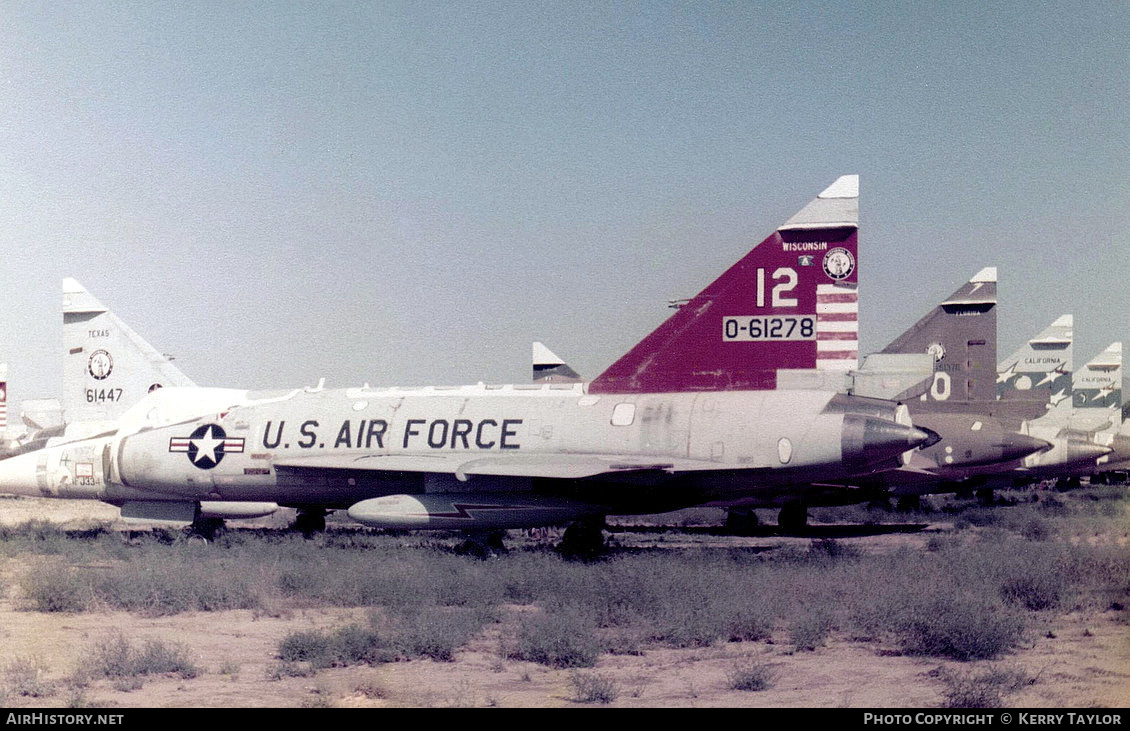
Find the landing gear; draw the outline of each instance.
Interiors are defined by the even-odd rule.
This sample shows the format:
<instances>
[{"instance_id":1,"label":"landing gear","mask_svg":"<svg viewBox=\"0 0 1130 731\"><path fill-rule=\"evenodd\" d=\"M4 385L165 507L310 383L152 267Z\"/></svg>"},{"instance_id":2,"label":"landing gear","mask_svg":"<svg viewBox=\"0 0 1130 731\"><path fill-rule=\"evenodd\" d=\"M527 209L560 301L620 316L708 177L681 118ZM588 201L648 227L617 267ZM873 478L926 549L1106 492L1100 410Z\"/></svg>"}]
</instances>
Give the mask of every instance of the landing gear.
<instances>
[{"instance_id":1,"label":"landing gear","mask_svg":"<svg viewBox=\"0 0 1130 731\"><path fill-rule=\"evenodd\" d=\"M294 530L302 532L303 536L308 540L312 539L313 535L316 533L324 532L326 511L319 509L299 509L297 513L293 527Z\"/></svg>"},{"instance_id":2,"label":"landing gear","mask_svg":"<svg viewBox=\"0 0 1130 731\"><path fill-rule=\"evenodd\" d=\"M494 531L475 531L467 532L467 538L456 546L455 551L461 555L469 555L482 559L486 559L496 555L506 553L507 549L504 544L506 530L496 530Z\"/></svg>"},{"instance_id":3,"label":"landing gear","mask_svg":"<svg viewBox=\"0 0 1130 731\"><path fill-rule=\"evenodd\" d=\"M983 506L990 507L995 504L995 497L993 487L983 487L976 490L975 494L979 504Z\"/></svg>"},{"instance_id":4,"label":"landing gear","mask_svg":"<svg viewBox=\"0 0 1130 731\"><path fill-rule=\"evenodd\" d=\"M565 531L558 549L564 558L588 561L598 558L604 551L604 542L603 531L605 524L605 517L601 515L581 519L570 524Z\"/></svg>"},{"instance_id":5,"label":"landing gear","mask_svg":"<svg viewBox=\"0 0 1130 731\"><path fill-rule=\"evenodd\" d=\"M1076 489L1081 487L1081 478L1077 476L1073 477L1061 478L1056 481L1056 490L1062 491Z\"/></svg>"},{"instance_id":6,"label":"landing gear","mask_svg":"<svg viewBox=\"0 0 1130 731\"><path fill-rule=\"evenodd\" d=\"M804 503L796 502L784 505L779 513L778 524L779 529L785 531L792 533L800 533L805 531L807 527L807 507Z\"/></svg>"},{"instance_id":7,"label":"landing gear","mask_svg":"<svg viewBox=\"0 0 1130 731\"><path fill-rule=\"evenodd\" d=\"M905 495L898 498L896 502L896 507L899 512L913 512L921 510L921 497L918 495Z\"/></svg>"},{"instance_id":8,"label":"landing gear","mask_svg":"<svg viewBox=\"0 0 1130 731\"><path fill-rule=\"evenodd\" d=\"M189 536L192 537L202 539L205 543L213 541L218 532L224 528L224 519L202 516L198 506L193 520L189 528Z\"/></svg>"},{"instance_id":9,"label":"landing gear","mask_svg":"<svg viewBox=\"0 0 1130 731\"><path fill-rule=\"evenodd\" d=\"M754 534L758 526L759 522L757 514L753 509L732 508L727 511L725 527L729 534L741 536L749 536Z\"/></svg>"}]
</instances>

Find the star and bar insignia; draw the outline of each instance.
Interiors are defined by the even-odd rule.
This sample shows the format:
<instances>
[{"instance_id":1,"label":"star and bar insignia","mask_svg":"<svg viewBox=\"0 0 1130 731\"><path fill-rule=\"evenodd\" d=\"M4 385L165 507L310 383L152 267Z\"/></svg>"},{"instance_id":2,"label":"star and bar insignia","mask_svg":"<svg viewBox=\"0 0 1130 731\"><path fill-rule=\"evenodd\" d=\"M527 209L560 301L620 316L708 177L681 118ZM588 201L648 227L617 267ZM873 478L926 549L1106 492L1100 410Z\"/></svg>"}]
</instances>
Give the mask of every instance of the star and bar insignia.
<instances>
[{"instance_id":1,"label":"star and bar insignia","mask_svg":"<svg viewBox=\"0 0 1130 731\"><path fill-rule=\"evenodd\" d=\"M245 438L227 437L221 426L208 424L199 427L188 437L171 437L169 444L169 453L186 453L191 463L200 469L210 469L218 465L226 453L242 453L244 450Z\"/></svg>"}]
</instances>

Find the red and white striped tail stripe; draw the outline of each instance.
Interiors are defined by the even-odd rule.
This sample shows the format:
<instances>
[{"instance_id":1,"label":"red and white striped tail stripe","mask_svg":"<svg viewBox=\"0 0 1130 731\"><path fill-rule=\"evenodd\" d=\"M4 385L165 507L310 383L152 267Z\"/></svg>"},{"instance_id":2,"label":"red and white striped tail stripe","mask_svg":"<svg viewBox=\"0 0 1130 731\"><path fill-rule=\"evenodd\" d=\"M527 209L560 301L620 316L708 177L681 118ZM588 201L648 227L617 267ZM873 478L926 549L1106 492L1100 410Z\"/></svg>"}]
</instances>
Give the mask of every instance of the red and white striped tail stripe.
<instances>
[{"instance_id":1,"label":"red and white striped tail stripe","mask_svg":"<svg viewBox=\"0 0 1130 731\"><path fill-rule=\"evenodd\" d=\"M7 387L6 382L0 381L0 429L5 429L7 426Z\"/></svg>"},{"instance_id":2,"label":"red and white striped tail stripe","mask_svg":"<svg viewBox=\"0 0 1130 731\"><path fill-rule=\"evenodd\" d=\"M830 284L822 284L817 286L817 322L816 326L817 346L817 356L816 367L822 370L837 370L848 371L858 367L858 290Z\"/></svg>"}]
</instances>

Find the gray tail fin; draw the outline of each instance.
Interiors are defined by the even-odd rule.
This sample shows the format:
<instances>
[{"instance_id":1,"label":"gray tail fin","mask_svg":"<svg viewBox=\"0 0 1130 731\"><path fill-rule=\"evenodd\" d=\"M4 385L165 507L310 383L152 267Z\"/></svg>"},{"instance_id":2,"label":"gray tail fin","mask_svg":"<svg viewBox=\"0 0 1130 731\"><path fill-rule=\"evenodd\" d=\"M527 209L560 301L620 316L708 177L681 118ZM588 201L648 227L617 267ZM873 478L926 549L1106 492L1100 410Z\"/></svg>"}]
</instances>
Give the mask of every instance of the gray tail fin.
<instances>
[{"instance_id":1,"label":"gray tail fin","mask_svg":"<svg viewBox=\"0 0 1130 731\"><path fill-rule=\"evenodd\" d=\"M193 382L86 290L80 283L70 277L63 280L64 385L63 408L68 422L114 420L153 389L171 386L194 386Z\"/></svg>"},{"instance_id":2,"label":"gray tail fin","mask_svg":"<svg viewBox=\"0 0 1130 731\"><path fill-rule=\"evenodd\" d=\"M1075 371L1072 377L1072 399L1061 403L1052 413L1062 414L1071 408L1071 427L1086 431L1119 429L1122 421L1122 342L1115 342L1081 368Z\"/></svg>"},{"instance_id":3,"label":"gray tail fin","mask_svg":"<svg viewBox=\"0 0 1130 731\"><path fill-rule=\"evenodd\" d=\"M583 380L578 373L540 342L534 342L532 348L532 380L536 383L554 382L559 383L575 383Z\"/></svg>"},{"instance_id":4,"label":"gray tail fin","mask_svg":"<svg viewBox=\"0 0 1130 731\"><path fill-rule=\"evenodd\" d=\"M935 359L934 380L921 399L936 402L995 401L997 324L996 319L997 289L997 272L995 267L986 267L880 352L889 354L900 353L931 353Z\"/></svg>"},{"instance_id":5,"label":"gray tail fin","mask_svg":"<svg viewBox=\"0 0 1130 731\"><path fill-rule=\"evenodd\" d=\"M1073 316L1067 313L1059 318L998 365L997 396L1000 401L1031 402L1035 411L1027 418L1034 418L1064 402L1068 405L1072 403L1073 333Z\"/></svg>"}]
</instances>

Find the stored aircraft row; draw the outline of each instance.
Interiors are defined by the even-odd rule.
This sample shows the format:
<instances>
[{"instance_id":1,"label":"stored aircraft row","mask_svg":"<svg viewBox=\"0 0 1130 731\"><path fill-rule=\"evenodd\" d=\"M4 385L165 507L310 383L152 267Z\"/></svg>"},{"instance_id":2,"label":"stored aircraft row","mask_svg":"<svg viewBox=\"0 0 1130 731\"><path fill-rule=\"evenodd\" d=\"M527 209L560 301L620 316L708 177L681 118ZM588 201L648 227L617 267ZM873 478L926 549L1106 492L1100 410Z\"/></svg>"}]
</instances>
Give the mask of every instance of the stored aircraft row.
<instances>
[{"instance_id":1,"label":"stored aircraft row","mask_svg":"<svg viewBox=\"0 0 1130 731\"><path fill-rule=\"evenodd\" d=\"M996 271L985 269L879 354L858 360L858 177L841 177L589 383L543 346L534 347L534 383L499 386L249 390L198 387L73 279L64 280L65 398L24 413L25 430L6 439L7 459L0 460L0 492L109 501L127 517L191 521L264 515L281 506L298 508L301 529L319 529L328 510L344 510L357 522L382 528L487 530L569 523L566 540L585 552L598 548L606 514L653 513L700 505L727 506L733 527L749 526L753 507L782 507L782 523L803 524L807 505L848 503L884 495L917 495L1003 475L1012 480L1037 468L1089 475L1099 458L1130 458L1121 429L1121 350L1110 350L1084 375L1070 381L1070 322L1063 319L1027 346L1041 356L1018 355L996 368Z\"/></svg>"},{"instance_id":2,"label":"stored aircraft row","mask_svg":"<svg viewBox=\"0 0 1130 731\"><path fill-rule=\"evenodd\" d=\"M986 267L885 348L881 354L928 354L933 369L927 380L901 393L916 425L933 430L943 438L911 453L908 462L900 468L853 476L844 483L799 485L781 496L766 493L730 506L728 524L737 530L751 527L757 519L751 508L781 507L780 523L795 528L804 524L806 506L835 505L888 498L915 498L924 494L975 490L991 495L990 490L1052 478L1075 478L1128 468L1130 424L1121 415L1121 343L1114 343L1073 374L1073 317L1066 314L996 366L996 269ZM534 380L561 380L559 373L574 373L567 364L541 343L534 344ZM916 366L902 373L888 365L872 369L877 378L885 376L890 391L918 379Z\"/></svg>"}]
</instances>

